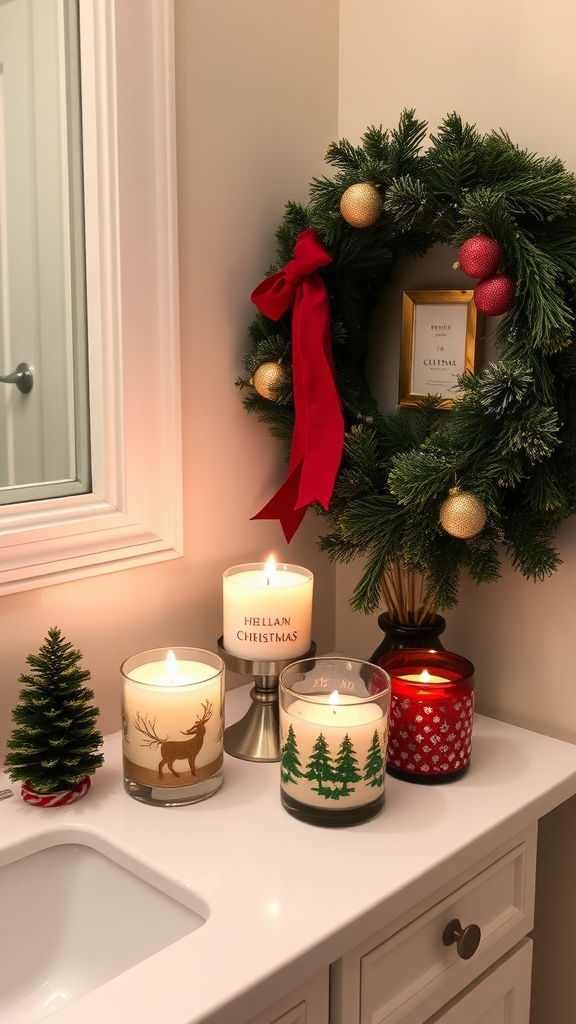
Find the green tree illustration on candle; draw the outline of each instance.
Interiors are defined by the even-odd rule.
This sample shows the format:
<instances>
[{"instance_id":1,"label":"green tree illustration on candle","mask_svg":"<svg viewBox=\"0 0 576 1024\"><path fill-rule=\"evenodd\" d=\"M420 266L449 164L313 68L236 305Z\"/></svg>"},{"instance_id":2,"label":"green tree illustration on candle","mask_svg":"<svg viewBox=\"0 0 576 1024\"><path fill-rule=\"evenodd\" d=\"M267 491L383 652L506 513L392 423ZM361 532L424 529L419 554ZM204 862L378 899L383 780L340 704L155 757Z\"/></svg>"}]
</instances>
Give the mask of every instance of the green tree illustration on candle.
<instances>
[{"instance_id":1,"label":"green tree illustration on candle","mask_svg":"<svg viewBox=\"0 0 576 1024\"><path fill-rule=\"evenodd\" d=\"M282 747L281 758L281 779L282 783L296 782L298 778L302 778L301 763L299 757L299 752L293 726L290 724L287 735L286 742Z\"/></svg>"},{"instance_id":2,"label":"green tree illustration on candle","mask_svg":"<svg viewBox=\"0 0 576 1024\"><path fill-rule=\"evenodd\" d=\"M355 755L355 749L347 732L340 746L336 759L333 779L336 783L340 784L340 788L333 791L332 798L336 799L347 796L354 791L354 787L350 785L361 780L361 776L358 770L358 761Z\"/></svg>"},{"instance_id":3,"label":"green tree illustration on candle","mask_svg":"<svg viewBox=\"0 0 576 1024\"><path fill-rule=\"evenodd\" d=\"M332 797L333 790L330 786L326 786L325 783L333 781L334 773L333 764L328 744L322 733L320 733L315 743L309 760L306 766L306 772L304 777L309 780L318 782L318 786L312 786L312 790L328 799Z\"/></svg>"},{"instance_id":4,"label":"green tree illustration on candle","mask_svg":"<svg viewBox=\"0 0 576 1024\"><path fill-rule=\"evenodd\" d=\"M363 778L367 785L374 787L383 785L383 770L384 764L379 736L376 729L368 752L364 768Z\"/></svg>"}]
</instances>

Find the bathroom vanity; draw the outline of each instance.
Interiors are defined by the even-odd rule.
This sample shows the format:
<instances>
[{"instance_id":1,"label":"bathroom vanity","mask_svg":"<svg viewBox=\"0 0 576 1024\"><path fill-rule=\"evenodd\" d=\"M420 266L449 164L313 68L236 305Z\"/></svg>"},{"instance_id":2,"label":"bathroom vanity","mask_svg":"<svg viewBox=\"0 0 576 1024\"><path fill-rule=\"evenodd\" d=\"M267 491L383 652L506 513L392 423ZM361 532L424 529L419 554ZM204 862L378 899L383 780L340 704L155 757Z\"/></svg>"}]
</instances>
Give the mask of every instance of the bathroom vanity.
<instances>
[{"instance_id":1,"label":"bathroom vanity","mask_svg":"<svg viewBox=\"0 0 576 1024\"><path fill-rule=\"evenodd\" d=\"M70 807L47 809L26 805L4 775L0 786L14 789L14 797L0 803L0 888L3 923L0 952L0 1023L40 1020L56 1011L59 1024L272 1024L510 1024L528 1023L537 830L537 819L576 793L576 746L477 715L470 771L454 783L428 787L388 778L384 811L371 821L346 829L321 829L293 819L279 804L279 764L250 762L225 756L223 789L205 801L184 807L149 807L126 795L122 782L120 733L105 739L105 765L95 774L89 794ZM249 686L227 694L227 722L237 719L247 707Z\"/></svg>"}]
</instances>

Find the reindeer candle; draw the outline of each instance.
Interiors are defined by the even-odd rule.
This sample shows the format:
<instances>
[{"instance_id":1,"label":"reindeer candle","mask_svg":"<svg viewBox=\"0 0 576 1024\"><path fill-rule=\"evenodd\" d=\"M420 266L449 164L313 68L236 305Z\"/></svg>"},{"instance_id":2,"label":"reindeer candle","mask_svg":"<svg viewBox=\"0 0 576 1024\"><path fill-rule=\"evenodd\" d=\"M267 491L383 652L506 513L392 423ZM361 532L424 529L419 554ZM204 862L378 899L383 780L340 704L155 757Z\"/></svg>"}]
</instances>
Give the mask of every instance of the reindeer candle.
<instances>
[{"instance_id":1,"label":"reindeer candle","mask_svg":"<svg viewBox=\"0 0 576 1024\"><path fill-rule=\"evenodd\" d=\"M216 654L195 648L175 648L146 651L127 659L121 667L123 686L122 714L124 781L126 792L145 803L167 806L192 803L212 795L222 785L224 684L224 664Z\"/></svg>"}]
</instances>

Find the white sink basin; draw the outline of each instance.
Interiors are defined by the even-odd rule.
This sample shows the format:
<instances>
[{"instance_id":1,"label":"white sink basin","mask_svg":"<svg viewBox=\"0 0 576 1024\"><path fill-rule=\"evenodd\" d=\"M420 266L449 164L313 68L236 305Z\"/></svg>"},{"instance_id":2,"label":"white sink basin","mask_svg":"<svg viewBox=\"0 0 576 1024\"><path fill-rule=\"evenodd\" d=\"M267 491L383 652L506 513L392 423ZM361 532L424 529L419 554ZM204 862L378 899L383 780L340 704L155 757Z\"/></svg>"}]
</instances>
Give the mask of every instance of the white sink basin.
<instances>
[{"instance_id":1,"label":"white sink basin","mask_svg":"<svg viewBox=\"0 0 576 1024\"><path fill-rule=\"evenodd\" d=\"M0 1021L4 1024L34 1024L202 926L207 919L88 845L67 844L48 847L0 867Z\"/></svg>"}]
</instances>

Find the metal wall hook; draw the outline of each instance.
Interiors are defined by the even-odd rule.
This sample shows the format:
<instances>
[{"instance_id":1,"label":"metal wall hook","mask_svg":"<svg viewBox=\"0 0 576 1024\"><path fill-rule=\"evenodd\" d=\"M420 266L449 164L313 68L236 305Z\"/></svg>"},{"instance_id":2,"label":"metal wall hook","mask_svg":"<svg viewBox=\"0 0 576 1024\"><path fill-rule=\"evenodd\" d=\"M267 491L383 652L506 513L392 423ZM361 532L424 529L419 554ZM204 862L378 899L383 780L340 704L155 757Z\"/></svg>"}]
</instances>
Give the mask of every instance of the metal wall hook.
<instances>
[{"instance_id":1,"label":"metal wall hook","mask_svg":"<svg viewBox=\"0 0 576 1024\"><path fill-rule=\"evenodd\" d=\"M28 364L23 362L19 364L14 372L5 376L0 376L0 382L8 384L15 384L19 391L25 394L31 392L33 385L33 368Z\"/></svg>"}]
</instances>

